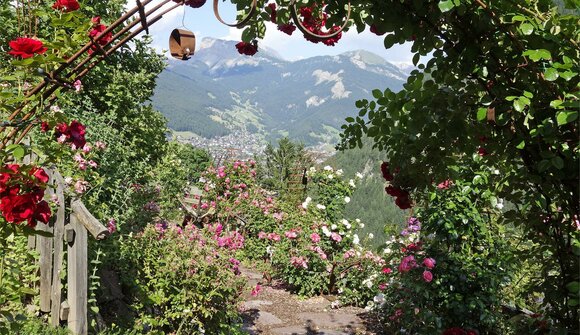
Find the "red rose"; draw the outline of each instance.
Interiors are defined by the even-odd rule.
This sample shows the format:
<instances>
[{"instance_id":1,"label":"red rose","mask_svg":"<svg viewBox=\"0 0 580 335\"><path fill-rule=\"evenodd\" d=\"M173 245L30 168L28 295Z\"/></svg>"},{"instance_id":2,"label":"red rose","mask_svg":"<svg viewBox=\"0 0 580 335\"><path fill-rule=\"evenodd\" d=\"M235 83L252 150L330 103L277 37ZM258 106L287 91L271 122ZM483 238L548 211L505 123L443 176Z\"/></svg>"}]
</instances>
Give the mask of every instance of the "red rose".
<instances>
[{"instance_id":1,"label":"red rose","mask_svg":"<svg viewBox=\"0 0 580 335\"><path fill-rule=\"evenodd\" d=\"M466 335L466 334L465 330L459 327L455 327L447 329L441 334L444 335Z\"/></svg>"},{"instance_id":2,"label":"red rose","mask_svg":"<svg viewBox=\"0 0 580 335\"><path fill-rule=\"evenodd\" d=\"M33 200L31 194L25 194L23 195L12 195L4 197L0 200L0 210L5 218L8 222L17 224L27 220L29 220L29 225L34 225L32 221L34 213L35 202Z\"/></svg>"},{"instance_id":3,"label":"red rose","mask_svg":"<svg viewBox=\"0 0 580 335\"><path fill-rule=\"evenodd\" d=\"M203 6L205 4L206 0L189 0L185 2L185 5L189 6L193 8L199 8Z\"/></svg>"},{"instance_id":4,"label":"red rose","mask_svg":"<svg viewBox=\"0 0 580 335\"><path fill-rule=\"evenodd\" d=\"M39 202L36 207L33 218L38 221L40 221L46 224L47 224L50 219L51 215L51 211L50 207L47 202L43 200L43 201Z\"/></svg>"},{"instance_id":5,"label":"red rose","mask_svg":"<svg viewBox=\"0 0 580 335\"><path fill-rule=\"evenodd\" d=\"M100 22L101 19L100 16L95 16L97 17L93 17L91 20L92 23L96 25L100 24L101 20Z\"/></svg>"},{"instance_id":6,"label":"red rose","mask_svg":"<svg viewBox=\"0 0 580 335\"><path fill-rule=\"evenodd\" d=\"M78 0L55 0L57 1L53 4L52 8L58 10L64 10L65 12L69 12L77 10L81 7L77 1Z\"/></svg>"},{"instance_id":7,"label":"red rose","mask_svg":"<svg viewBox=\"0 0 580 335\"><path fill-rule=\"evenodd\" d=\"M296 27L294 24L290 23L286 24L282 24L278 25L278 30L279 30L289 35L293 35L291 34L295 31Z\"/></svg>"},{"instance_id":8,"label":"red rose","mask_svg":"<svg viewBox=\"0 0 580 335\"><path fill-rule=\"evenodd\" d=\"M408 197L408 192L405 191L398 187L395 187L391 185L390 185L385 188L386 193L394 197Z\"/></svg>"},{"instance_id":9,"label":"red rose","mask_svg":"<svg viewBox=\"0 0 580 335\"><path fill-rule=\"evenodd\" d=\"M49 124L47 122L43 121L41 124L41 131L44 132L48 132L50 129Z\"/></svg>"},{"instance_id":10,"label":"red rose","mask_svg":"<svg viewBox=\"0 0 580 335\"><path fill-rule=\"evenodd\" d=\"M106 26L100 23L100 17L96 17L92 19L94 24L92 28L89 33L89 37L94 40L95 39L108 28ZM112 33L108 31L108 33L99 38L96 42L102 46L107 44L111 41L112 37ZM92 54L96 49L97 51L97 46L93 44L87 53Z\"/></svg>"},{"instance_id":11,"label":"red rose","mask_svg":"<svg viewBox=\"0 0 580 335\"><path fill-rule=\"evenodd\" d=\"M412 208L411 203L409 198L405 196L400 196L396 198L395 203L401 210Z\"/></svg>"},{"instance_id":12,"label":"red rose","mask_svg":"<svg viewBox=\"0 0 580 335\"><path fill-rule=\"evenodd\" d=\"M199 8L203 6L206 2L206 0L186 0L184 4L193 8ZM177 3L183 2L182 1L182 0L172 0Z\"/></svg>"},{"instance_id":13,"label":"red rose","mask_svg":"<svg viewBox=\"0 0 580 335\"><path fill-rule=\"evenodd\" d=\"M383 162L381 165L381 171L383 178L387 181L391 181L395 178L394 177L390 172L389 167L389 163L387 162Z\"/></svg>"},{"instance_id":14,"label":"red rose","mask_svg":"<svg viewBox=\"0 0 580 335\"><path fill-rule=\"evenodd\" d=\"M370 32L371 32L379 36L386 34L384 33L386 32L382 32L378 30L377 26L373 23L370 27Z\"/></svg>"},{"instance_id":15,"label":"red rose","mask_svg":"<svg viewBox=\"0 0 580 335\"><path fill-rule=\"evenodd\" d=\"M86 143L85 135L86 131L86 127L74 119L69 126L69 128L68 126L70 136L72 139L72 141L76 148L82 148Z\"/></svg>"},{"instance_id":16,"label":"red rose","mask_svg":"<svg viewBox=\"0 0 580 335\"><path fill-rule=\"evenodd\" d=\"M478 155L482 157L485 156L487 156L489 154L485 148L481 147L478 150Z\"/></svg>"},{"instance_id":17,"label":"red rose","mask_svg":"<svg viewBox=\"0 0 580 335\"><path fill-rule=\"evenodd\" d=\"M32 38L20 37L15 40L9 42L9 45L12 50L7 53L15 57L20 57L23 59L32 57L36 54L42 54L46 52L47 48L43 46L43 42Z\"/></svg>"},{"instance_id":18,"label":"red rose","mask_svg":"<svg viewBox=\"0 0 580 335\"><path fill-rule=\"evenodd\" d=\"M271 3L267 6L270 10L271 22L276 23L277 19L276 3Z\"/></svg>"},{"instance_id":19,"label":"red rose","mask_svg":"<svg viewBox=\"0 0 580 335\"><path fill-rule=\"evenodd\" d=\"M36 167L30 171L30 175L34 176L36 179L42 183L47 183L49 179L49 177L44 170L44 169Z\"/></svg>"},{"instance_id":20,"label":"red rose","mask_svg":"<svg viewBox=\"0 0 580 335\"><path fill-rule=\"evenodd\" d=\"M240 54L242 54L252 56L257 53L258 49L256 45L252 43L240 42L235 45L235 46Z\"/></svg>"}]
</instances>

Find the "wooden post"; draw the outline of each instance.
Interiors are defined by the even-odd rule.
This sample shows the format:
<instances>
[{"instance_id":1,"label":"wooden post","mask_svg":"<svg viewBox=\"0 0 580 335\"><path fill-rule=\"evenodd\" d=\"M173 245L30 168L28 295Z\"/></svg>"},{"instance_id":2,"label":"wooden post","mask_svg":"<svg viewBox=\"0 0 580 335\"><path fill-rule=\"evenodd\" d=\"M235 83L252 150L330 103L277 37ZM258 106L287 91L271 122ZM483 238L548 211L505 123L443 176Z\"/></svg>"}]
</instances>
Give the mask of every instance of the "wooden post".
<instances>
[{"instance_id":1,"label":"wooden post","mask_svg":"<svg viewBox=\"0 0 580 335\"><path fill-rule=\"evenodd\" d=\"M36 247L39 253L40 279L40 310L43 312L50 312L51 308L51 296L52 262L52 257L53 237L37 235ZM38 223L35 230L52 233L53 228L50 224Z\"/></svg>"},{"instance_id":2,"label":"wooden post","mask_svg":"<svg viewBox=\"0 0 580 335\"><path fill-rule=\"evenodd\" d=\"M105 238L108 234L108 229L99 222L88 210L83 203L79 200L73 200L71 204L71 208L73 213L75 213L78 220L82 227L86 228L96 240L101 240Z\"/></svg>"},{"instance_id":3,"label":"wooden post","mask_svg":"<svg viewBox=\"0 0 580 335\"><path fill-rule=\"evenodd\" d=\"M68 285L67 300L70 307L68 318L68 327L71 332L76 335L84 335L88 334L87 312L88 296L88 274L87 231L84 226L80 223L76 213L72 212L70 215L70 225L74 232L74 240L68 244L68 264Z\"/></svg>"},{"instance_id":4,"label":"wooden post","mask_svg":"<svg viewBox=\"0 0 580 335\"><path fill-rule=\"evenodd\" d=\"M52 280L51 309L50 324L55 327L59 325L62 316L61 309L62 290L61 275L63 264L63 246L65 215L64 181L59 173L55 170L53 170L51 176L56 186L55 192L58 200L58 208L56 214L56 220L54 226L54 243L53 266Z\"/></svg>"}]
</instances>

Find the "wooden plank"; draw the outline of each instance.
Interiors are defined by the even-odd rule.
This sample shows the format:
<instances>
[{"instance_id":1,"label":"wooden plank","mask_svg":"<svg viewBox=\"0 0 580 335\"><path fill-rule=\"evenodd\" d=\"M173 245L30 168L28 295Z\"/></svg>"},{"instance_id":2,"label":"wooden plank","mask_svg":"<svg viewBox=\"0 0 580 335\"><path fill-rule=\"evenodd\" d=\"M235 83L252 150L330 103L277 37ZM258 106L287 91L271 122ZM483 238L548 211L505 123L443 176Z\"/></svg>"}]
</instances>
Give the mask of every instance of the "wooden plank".
<instances>
[{"instance_id":1,"label":"wooden plank","mask_svg":"<svg viewBox=\"0 0 580 335\"><path fill-rule=\"evenodd\" d=\"M53 171L52 178L56 185L56 194L58 201L58 208L56 214L56 219L54 225L54 243L53 266L51 293L51 307L50 324L55 327L59 325L61 318L62 310L61 306L62 292L61 274L63 270L63 253L65 214L64 181L58 172L59 171Z\"/></svg>"},{"instance_id":2,"label":"wooden plank","mask_svg":"<svg viewBox=\"0 0 580 335\"><path fill-rule=\"evenodd\" d=\"M70 311L70 307L67 300L66 302L66 300L62 302L60 306L60 310L59 312L61 320L65 321L68 320L68 316Z\"/></svg>"},{"instance_id":3,"label":"wooden plank","mask_svg":"<svg viewBox=\"0 0 580 335\"><path fill-rule=\"evenodd\" d=\"M32 235L28 236L28 241L27 245L28 249L32 250L35 249L36 245L36 237L35 235Z\"/></svg>"},{"instance_id":4,"label":"wooden plank","mask_svg":"<svg viewBox=\"0 0 580 335\"><path fill-rule=\"evenodd\" d=\"M43 312L50 312L51 306L51 293L52 271L52 257L53 237L42 236L38 235L36 245L39 256L40 280L40 310ZM52 233L53 229L52 224L38 223L35 230ZM52 189L48 189L49 195Z\"/></svg>"},{"instance_id":5,"label":"wooden plank","mask_svg":"<svg viewBox=\"0 0 580 335\"><path fill-rule=\"evenodd\" d=\"M88 265L87 242L88 236L87 231L78 218L76 213L72 212L70 216L70 225L74 232L74 241L68 244L68 253L67 258L68 276L67 281L68 285L67 300L70 307L68 318L68 327L71 332L76 335L86 335L88 332L87 315L88 293L87 295L88 285Z\"/></svg>"},{"instance_id":6,"label":"wooden plank","mask_svg":"<svg viewBox=\"0 0 580 335\"><path fill-rule=\"evenodd\" d=\"M28 249L32 250L36 248L36 235L32 235L28 236L28 241L27 245ZM23 163L28 165L29 163L30 165L34 158L35 160L34 154L28 154L30 155L26 155L23 159ZM26 146L30 145L30 139L31 138L27 137L21 142Z\"/></svg>"},{"instance_id":7,"label":"wooden plank","mask_svg":"<svg viewBox=\"0 0 580 335\"><path fill-rule=\"evenodd\" d=\"M75 213L78 220L91 234L95 239L100 240L104 239L109 233L108 229L97 220L88 210L80 200L72 200L71 206L73 213Z\"/></svg>"}]
</instances>

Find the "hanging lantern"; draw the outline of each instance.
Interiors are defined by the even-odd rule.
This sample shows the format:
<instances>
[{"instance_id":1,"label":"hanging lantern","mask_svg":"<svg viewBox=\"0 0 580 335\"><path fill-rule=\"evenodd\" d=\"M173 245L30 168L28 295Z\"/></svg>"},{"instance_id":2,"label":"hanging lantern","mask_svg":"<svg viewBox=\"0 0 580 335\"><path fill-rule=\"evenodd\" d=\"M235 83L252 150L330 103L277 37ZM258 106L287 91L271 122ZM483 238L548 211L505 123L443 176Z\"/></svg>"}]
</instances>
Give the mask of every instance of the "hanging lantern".
<instances>
[{"instance_id":1,"label":"hanging lantern","mask_svg":"<svg viewBox=\"0 0 580 335\"><path fill-rule=\"evenodd\" d=\"M195 43L196 39L194 33L188 30L184 29L175 29L170 33L169 43L170 55L177 59L184 60L189 60L190 56L194 54L195 48Z\"/></svg>"}]
</instances>

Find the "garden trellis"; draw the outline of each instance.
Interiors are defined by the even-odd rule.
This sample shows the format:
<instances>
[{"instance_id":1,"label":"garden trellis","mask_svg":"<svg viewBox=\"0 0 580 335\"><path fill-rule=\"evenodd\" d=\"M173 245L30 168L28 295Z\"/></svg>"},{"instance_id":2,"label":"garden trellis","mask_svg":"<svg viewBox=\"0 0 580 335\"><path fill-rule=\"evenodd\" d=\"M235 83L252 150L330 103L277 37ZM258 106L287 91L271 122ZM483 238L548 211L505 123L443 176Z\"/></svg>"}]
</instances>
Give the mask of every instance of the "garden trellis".
<instances>
[{"instance_id":1,"label":"garden trellis","mask_svg":"<svg viewBox=\"0 0 580 335\"><path fill-rule=\"evenodd\" d=\"M26 136L36 123L32 121L39 108L45 108L38 104L34 105L34 101L48 101L49 106L57 99L56 92L61 88L73 89L73 83L83 77L100 62L144 31L148 33L149 27L160 20L166 14L188 2L184 0L180 1L167 8L163 9L165 5L171 3L173 0L164 0L146 11L146 7L154 0L136 0L136 6L128 11L98 35L94 37L59 67L50 73L41 73L44 77L43 81L26 93L26 99L24 103L13 111L6 121L0 123L0 133L4 133L9 127L13 128L0 142L0 150L10 143L17 144ZM351 5L349 0L346 17L342 26L327 33L318 34L307 29L299 18L296 0L292 0L289 7L292 17L300 31L311 40L321 41L333 38L342 32L348 25L350 20ZM242 28L252 20L257 8L257 0L253 0L247 13L240 21L233 23L227 23L222 19L218 8L219 0L213 0L213 9L216 19L227 26L238 28ZM175 56L186 61L190 53L182 50ZM170 48L174 51L180 43L171 42L174 37L170 37ZM194 49L189 45L193 41L189 41L183 48L189 48L192 54ZM122 25L123 27L109 38L106 37ZM94 52L88 52L91 48Z\"/></svg>"}]
</instances>

